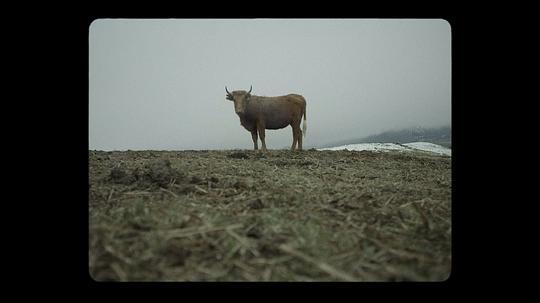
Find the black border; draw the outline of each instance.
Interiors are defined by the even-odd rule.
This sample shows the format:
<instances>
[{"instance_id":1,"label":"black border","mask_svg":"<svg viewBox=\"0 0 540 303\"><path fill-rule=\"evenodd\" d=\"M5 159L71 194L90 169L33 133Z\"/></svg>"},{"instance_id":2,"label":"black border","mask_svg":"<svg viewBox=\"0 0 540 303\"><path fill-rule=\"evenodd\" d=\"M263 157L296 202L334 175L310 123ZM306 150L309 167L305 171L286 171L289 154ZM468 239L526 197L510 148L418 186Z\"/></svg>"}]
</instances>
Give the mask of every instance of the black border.
<instances>
[{"instance_id":1,"label":"black border","mask_svg":"<svg viewBox=\"0 0 540 303\"><path fill-rule=\"evenodd\" d=\"M460 14L439 11L434 13L421 13L404 10L385 11L381 13L363 13L361 9L330 8L315 13L307 12L306 18L440 18L451 24L452 50L452 203L452 270L449 279L443 282L371 283L181 283L134 283L113 283L95 282L90 276L88 266L88 131L88 42L89 26L93 20L101 18L298 18L298 12L284 11L277 7L267 10L255 9L248 7L244 10L230 9L216 5L218 12L174 10L179 13L170 14L165 7L156 12L151 8L142 8L137 12L125 13L123 9L107 11L91 8L85 12L78 11L67 18L56 19L55 29L60 29L61 55L67 54L69 61L67 70L59 72L63 85L67 85L68 97L59 104L63 107L62 120L53 121L54 128L61 131L64 136L60 145L64 147L58 160L71 174L58 173L57 180L66 181L62 186L65 197L60 204L61 219L55 227L55 231L61 233L61 239L51 253L52 259L65 264L67 272L51 272L59 274L58 280L74 284L79 288L90 290L112 289L146 289L150 288L192 290L198 292L207 288L222 291L268 290L276 288L282 290L298 289L303 290L348 290L387 289L402 290L411 288L421 290L445 290L481 274L470 276L467 272L471 267L472 263L467 264L467 227L473 219L467 212L466 202L469 202L466 193L471 189L466 183L467 174L464 166L466 142L464 135L467 128L463 114L467 108L464 99L464 46L467 17ZM49 265L54 267L59 263Z\"/></svg>"}]
</instances>

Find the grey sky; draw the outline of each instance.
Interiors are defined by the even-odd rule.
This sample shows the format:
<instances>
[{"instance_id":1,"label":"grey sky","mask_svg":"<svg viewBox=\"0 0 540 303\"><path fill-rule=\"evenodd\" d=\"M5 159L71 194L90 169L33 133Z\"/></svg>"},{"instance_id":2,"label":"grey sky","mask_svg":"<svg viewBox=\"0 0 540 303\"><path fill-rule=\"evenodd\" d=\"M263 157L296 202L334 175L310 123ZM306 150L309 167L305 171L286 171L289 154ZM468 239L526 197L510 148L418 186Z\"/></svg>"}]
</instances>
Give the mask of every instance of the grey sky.
<instances>
[{"instance_id":1,"label":"grey sky","mask_svg":"<svg viewBox=\"0 0 540 303\"><path fill-rule=\"evenodd\" d=\"M299 93L307 99L307 134L303 144L307 147L343 139L358 138L388 130L412 126L435 127L451 124L451 25L441 19L164 19L98 19L89 27L89 149L94 150L137 150L230 149L249 149L253 147L250 133L241 126L231 101L226 100L224 86L231 90L247 90L253 85L252 94L267 96ZM291 147L293 131L288 127L280 130L267 130L266 141L269 150Z\"/></svg>"}]
</instances>

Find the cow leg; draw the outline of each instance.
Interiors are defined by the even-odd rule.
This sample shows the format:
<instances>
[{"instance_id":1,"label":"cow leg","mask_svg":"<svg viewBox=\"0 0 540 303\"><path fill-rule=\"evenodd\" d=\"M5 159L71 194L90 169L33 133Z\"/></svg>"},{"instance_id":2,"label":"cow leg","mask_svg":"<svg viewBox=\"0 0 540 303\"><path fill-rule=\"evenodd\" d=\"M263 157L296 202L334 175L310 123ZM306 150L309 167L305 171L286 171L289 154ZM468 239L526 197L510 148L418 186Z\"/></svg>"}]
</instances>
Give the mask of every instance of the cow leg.
<instances>
[{"instance_id":1,"label":"cow leg","mask_svg":"<svg viewBox=\"0 0 540 303\"><path fill-rule=\"evenodd\" d=\"M291 150L294 150L296 145L297 149L296 147L297 150L302 150L302 131L300 127L300 120L297 122L293 122L293 124L291 124L293 131L293 144L291 148Z\"/></svg>"},{"instance_id":2,"label":"cow leg","mask_svg":"<svg viewBox=\"0 0 540 303\"><path fill-rule=\"evenodd\" d=\"M291 125L293 133L293 142L291 148L291 150L295 150L295 147L298 141L298 138L297 129L292 123Z\"/></svg>"},{"instance_id":3,"label":"cow leg","mask_svg":"<svg viewBox=\"0 0 540 303\"><path fill-rule=\"evenodd\" d=\"M256 128L252 131L251 132L252 138L254 145L254 150L258 150L258 139L257 130Z\"/></svg>"},{"instance_id":4,"label":"cow leg","mask_svg":"<svg viewBox=\"0 0 540 303\"><path fill-rule=\"evenodd\" d=\"M298 148L297 148L298 150L302 150L302 129L301 131L300 126L298 126L297 139L298 144Z\"/></svg>"},{"instance_id":5,"label":"cow leg","mask_svg":"<svg viewBox=\"0 0 540 303\"><path fill-rule=\"evenodd\" d=\"M262 143L262 150L265 151L267 150L265 142L265 124L262 122L258 122L257 125L258 134L260 139Z\"/></svg>"}]
</instances>

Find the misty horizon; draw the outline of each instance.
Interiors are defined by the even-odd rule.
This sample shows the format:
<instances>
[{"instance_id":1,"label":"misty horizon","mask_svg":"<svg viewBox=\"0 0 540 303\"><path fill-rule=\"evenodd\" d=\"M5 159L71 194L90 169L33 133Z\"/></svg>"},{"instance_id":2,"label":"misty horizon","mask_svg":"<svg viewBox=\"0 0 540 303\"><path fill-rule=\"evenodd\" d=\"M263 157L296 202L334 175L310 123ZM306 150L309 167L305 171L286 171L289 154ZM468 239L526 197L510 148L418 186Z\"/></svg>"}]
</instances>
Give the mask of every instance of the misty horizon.
<instances>
[{"instance_id":1,"label":"misty horizon","mask_svg":"<svg viewBox=\"0 0 540 303\"><path fill-rule=\"evenodd\" d=\"M303 95L307 102L307 135L304 139L304 148L323 145L330 142L365 137L387 131L418 127L429 128L451 126L451 28L443 19L189 19L97 19L89 27L89 150L184 150L253 149L250 133L241 126L232 102L225 99L225 86L231 91L253 89L251 94L261 96L276 96L294 93ZM292 130L289 126L279 130L266 130L266 144L269 149L289 148L292 142Z\"/></svg>"}]
</instances>

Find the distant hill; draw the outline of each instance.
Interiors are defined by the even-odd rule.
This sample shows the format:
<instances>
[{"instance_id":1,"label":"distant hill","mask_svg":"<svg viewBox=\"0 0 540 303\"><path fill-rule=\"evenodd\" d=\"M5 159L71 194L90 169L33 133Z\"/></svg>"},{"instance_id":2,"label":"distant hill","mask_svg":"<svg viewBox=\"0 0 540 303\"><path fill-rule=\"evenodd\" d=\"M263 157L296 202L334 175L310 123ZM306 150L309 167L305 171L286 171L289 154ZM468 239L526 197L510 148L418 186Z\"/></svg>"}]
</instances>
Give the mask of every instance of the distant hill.
<instances>
[{"instance_id":1,"label":"distant hill","mask_svg":"<svg viewBox=\"0 0 540 303\"><path fill-rule=\"evenodd\" d=\"M399 130L386 131L376 135L372 135L362 138L343 140L329 143L318 147L318 148L322 148L361 143L399 143L422 142L429 142L451 148L451 126L445 126L444 127L434 128L428 128L418 127Z\"/></svg>"}]
</instances>

